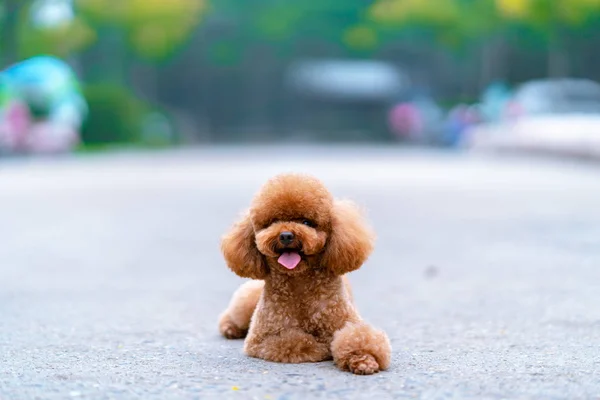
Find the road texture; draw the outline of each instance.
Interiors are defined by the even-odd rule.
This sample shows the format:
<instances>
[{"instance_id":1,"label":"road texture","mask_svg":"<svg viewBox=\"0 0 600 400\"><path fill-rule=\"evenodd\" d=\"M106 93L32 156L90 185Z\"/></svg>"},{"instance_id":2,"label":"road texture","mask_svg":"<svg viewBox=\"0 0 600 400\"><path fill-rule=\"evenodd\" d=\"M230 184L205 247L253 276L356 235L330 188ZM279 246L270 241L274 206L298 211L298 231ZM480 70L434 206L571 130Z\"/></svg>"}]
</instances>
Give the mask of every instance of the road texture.
<instances>
[{"instance_id":1,"label":"road texture","mask_svg":"<svg viewBox=\"0 0 600 400\"><path fill-rule=\"evenodd\" d=\"M598 166L543 160L494 159L371 148L319 148L301 147L221 148L154 153L98 155L54 160L4 160L0 165L0 398L5 399L343 399L363 398L486 399L600 399L600 171ZM330 362L295 365L274 364L244 357L241 341L227 341L219 337L215 322L240 280L225 267L218 249L219 238L267 177L282 171L308 171L322 178L337 196L352 197L367 208L378 235L377 250L362 269L350 275L359 309L366 320L388 331L394 350L391 370L367 378L338 371Z\"/></svg>"}]
</instances>

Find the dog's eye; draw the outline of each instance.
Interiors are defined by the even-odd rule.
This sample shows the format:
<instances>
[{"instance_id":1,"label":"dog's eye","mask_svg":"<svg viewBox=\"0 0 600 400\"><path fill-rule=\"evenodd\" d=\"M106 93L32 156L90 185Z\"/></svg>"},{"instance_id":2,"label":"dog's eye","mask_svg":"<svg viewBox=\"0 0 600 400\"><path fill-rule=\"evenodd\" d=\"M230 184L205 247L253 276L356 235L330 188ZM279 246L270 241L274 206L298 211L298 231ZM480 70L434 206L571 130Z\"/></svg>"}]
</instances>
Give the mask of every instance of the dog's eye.
<instances>
[{"instance_id":1,"label":"dog's eye","mask_svg":"<svg viewBox=\"0 0 600 400\"><path fill-rule=\"evenodd\" d=\"M306 225L310 227L315 227L315 223L307 219L303 219L305 220L302 220L302 224Z\"/></svg>"}]
</instances>

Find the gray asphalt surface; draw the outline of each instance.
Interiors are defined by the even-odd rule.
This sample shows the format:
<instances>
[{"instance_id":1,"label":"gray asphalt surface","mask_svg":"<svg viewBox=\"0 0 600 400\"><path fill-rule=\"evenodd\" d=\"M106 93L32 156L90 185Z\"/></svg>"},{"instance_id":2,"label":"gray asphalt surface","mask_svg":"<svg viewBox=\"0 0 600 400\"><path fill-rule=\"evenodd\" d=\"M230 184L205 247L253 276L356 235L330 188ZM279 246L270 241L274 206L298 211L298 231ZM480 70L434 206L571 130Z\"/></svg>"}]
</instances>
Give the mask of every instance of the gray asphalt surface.
<instances>
[{"instance_id":1,"label":"gray asphalt surface","mask_svg":"<svg viewBox=\"0 0 600 400\"><path fill-rule=\"evenodd\" d=\"M491 159L379 149L274 147L241 149L223 148L148 154L116 154L52 160L6 160L0 164L0 399L188 399L422 398L427 399L600 399L600 171L598 166L537 160ZM360 311L369 322L388 331L394 350L391 370L368 378L340 372L330 363L283 365L247 358L242 353L242 342L220 339L215 320L241 280L226 269L218 249L219 238L265 179L282 171L310 171L323 179L337 196L351 197L368 208L379 237L374 255L362 269L350 275Z\"/></svg>"}]
</instances>

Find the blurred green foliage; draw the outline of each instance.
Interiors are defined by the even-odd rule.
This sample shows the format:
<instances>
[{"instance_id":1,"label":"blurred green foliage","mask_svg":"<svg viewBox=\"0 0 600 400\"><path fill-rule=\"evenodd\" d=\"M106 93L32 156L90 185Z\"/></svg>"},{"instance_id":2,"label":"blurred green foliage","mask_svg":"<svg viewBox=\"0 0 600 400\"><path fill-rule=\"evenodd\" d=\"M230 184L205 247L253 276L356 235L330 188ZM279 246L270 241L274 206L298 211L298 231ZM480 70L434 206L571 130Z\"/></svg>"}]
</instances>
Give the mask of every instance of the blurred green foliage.
<instances>
[{"instance_id":1,"label":"blurred green foliage","mask_svg":"<svg viewBox=\"0 0 600 400\"><path fill-rule=\"evenodd\" d=\"M155 63L168 59L179 51L204 19L226 22L229 26L226 34L209 44L205 50L216 63L232 64L240 61L251 44L261 43L273 47L282 58L294 54L300 46L306 46L316 41L324 42L346 54L362 56L375 53L387 44L404 36L456 50L499 34L513 33L521 37L536 37L539 43L549 48L560 42L560 33L566 30L583 34L599 33L600 0L385 0L363 1L331 0L305 0L298 2L275 0L219 0L208 4L207 0L73 0L75 17L54 26L40 27L31 23L30 12L32 1L22 0L1 0L0 5L0 37L3 45L0 52L10 46L7 37L14 37L19 58L42 53L66 57L80 52L96 44L106 32L113 32L132 55L147 62Z\"/></svg>"},{"instance_id":2,"label":"blurred green foliage","mask_svg":"<svg viewBox=\"0 0 600 400\"><path fill-rule=\"evenodd\" d=\"M589 33L590 28L599 31L600 0L385 0L363 1L331 0L305 0L298 2L275 0L219 0L208 4L207 0L73 0L75 17L56 26L44 27L34 26L29 17L32 0L1 0L0 5L0 37L14 36L21 57L42 53L65 57L85 50L101 39L99 33L107 30L118 31L124 44L133 55L149 62L158 62L169 58L182 48L204 18L226 21L232 29L220 39L209 44L207 51L216 62L234 62L242 58L250 43L264 43L275 48L283 56L293 54L297 47L315 40L326 42L351 54L363 55L375 52L387 43L405 35L420 37L424 41L456 49L501 32L532 32L551 46L556 40L556 32L565 29Z\"/></svg>"},{"instance_id":3,"label":"blurred green foliage","mask_svg":"<svg viewBox=\"0 0 600 400\"><path fill-rule=\"evenodd\" d=\"M17 42L18 58L21 59L30 57L41 54L53 55L61 58L65 58L75 54L86 48L96 40L96 32L79 17L67 23L43 29L39 29L26 22L22 22L18 26ZM26 19L26 16L20 16L21 19Z\"/></svg>"},{"instance_id":4,"label":"blurred green foliage","mask_svg":"<svg viewBox=\"0 0 600 400\"><path fill-rule=\"evenodd\" d=\"M574 28L582 28L587 24L597 22L600 12L600 0L439 0L435 1L425 0L376 0L369 10L369 17L377 23L388 26L392 26L399 30L411 26L419 26L435 33L437 41L457 44L481 39L497 32L513 29L528 29L542 35L548 45L552 45L555 38L555 30L567 27Z\"/></svg>"},{"instance_id":5,"label":"blurred green foliage","mask_svg":"<svg viewBox=\"0 0 600 400\"><path fill-rule=\"evenodd\" d=\"M549 50L568 47L562 34L566 32L583 37L600 34L600 0L385 0L363 1L331 0L304 0L300 2L289 2L278 0L252 0L241 2L234 0L220 0L212 3L209 18L219 18L228 22L232 27L226 35L210 44L209 53L215 62L226 64L235 63L244 58L244 52L254 44L267 44L283 57L296 53L299 47L317 43L328 43L330 51L337 49L338 53L350 56L369 56L377 53L391 43L407 38L427 46L437 46L457 52L477 46L485 46L487 42L500 36L513 41L515 46L544 48Z\"/></svg>"},{"instance_id":6,"label":"blurred green foliage","mask_svg":"<svg viewBox=\"0 0 600 400\"><path fill-rule=\"evenodd\" d=\"M203 0L122 0L118 1L110 0L76 0L76 7L78 12L87 23L94 28L111 27L121 30L129 47L136 56L154 61L160 60L171 55L182 46L196 27L207 10L207 3Z\"/></svg>"},{"instance_id":7,"label":"blurred green foliage","mask_svg":"<svg viewBox=\"0 0 600 400\"><path fill-rule=\"evenodd\" d=\"M231 28L230 33L210 45L214 49L211 53L216 62L225 62L229 60L242 58L244 52L254 44L259 43L270 46L283 58L298 53L298 48L316 42L327 43L333 47L361 54L376 49L378 45L377 33L364 18L369 2L362 1L316 0L307 0L295 2L276 0L253 0L241 2L234 0L219 0L211 3L212 16L227 22Z\"/></svg>"},{"instance_id":8,"label":"blurred green foliage","mask_svg":"<svg viewBox=\"0 0 600 400\"><path fill-rule=\"evenodd\" d=\"M108 145L134 143L145 146L158 147L174 144L177 138L172 131L173 120L159 107L155 106L134 95L124 87L108 83L109 84L92 84L84 86L84 93L89 106L89 114L82 128L82 140L86 148L96 148Z\"/></svg>"},{"instance_id":9,"label":"blurred green foliage","mask_svg":"<svg viewBox=\"0 0 600 400\"><path fill-rule=\"evenodd\" d=\"M74 18L60 21L53 25L43 26L37 25L32 17L32 11L44 3L25 0L0 0L0 37L15 44L17 49L17 57L22 58L41 53L65 57L81 52L98 41L98 32L108 27L122 32L125 43L133 54L143 59L153 61L159 61L173 55L186 42L208 10L205 0L81 0L72 0L75 13ZM2 45L0 52L7 49Z\"/></svg>"},{"instance_id":10,"label":"blurred green foliage","mask_svg":"<svg viewBox=\"0 0 600 400\"><path fill-rule=\"evenodd\" d=\"M111 143L131 143L140 141L141 122L147 110L147 105L123 87L109 84L97 84L84 87L84 94L89 104L89 114L82 128L82 139L85 144L93 145Z\"/></svg>"},{"instance_id":11,"label":"blurred green foliage","mask_svg":"<svg viewBox=\"0 0 600 400\"><path fill-rule=\"evenodd\" d=\"M573 26L580 26L592 20L597 15L600 10L600 0L496 0L497 7L500 14L509 19L519 20L523 22L542 29L548 29L555 25L563 24Z\"/></svg>"}]
</instances>

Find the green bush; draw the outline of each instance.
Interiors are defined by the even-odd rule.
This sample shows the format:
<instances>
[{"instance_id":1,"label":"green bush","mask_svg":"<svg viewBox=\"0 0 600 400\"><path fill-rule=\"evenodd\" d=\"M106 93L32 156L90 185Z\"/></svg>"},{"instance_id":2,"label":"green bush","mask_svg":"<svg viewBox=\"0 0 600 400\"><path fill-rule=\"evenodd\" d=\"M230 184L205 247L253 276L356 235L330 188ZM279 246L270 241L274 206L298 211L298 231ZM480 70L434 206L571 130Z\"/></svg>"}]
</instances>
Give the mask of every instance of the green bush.
<instances>
[{"instance_id":1,"label":"green bush","mask_svg":"<svg viewBox=\"0 0 600 400\"><path fill-rule=\"evenodd\" d=\"M146 105L127 90L119 86L108 84L100 84L98 85L91 85L84 88L84 94L89 106L89 113L82 127L82 140L85 145L139 143L141 136L142 120L146 112Z\"/></svg>"}]
</instances>

